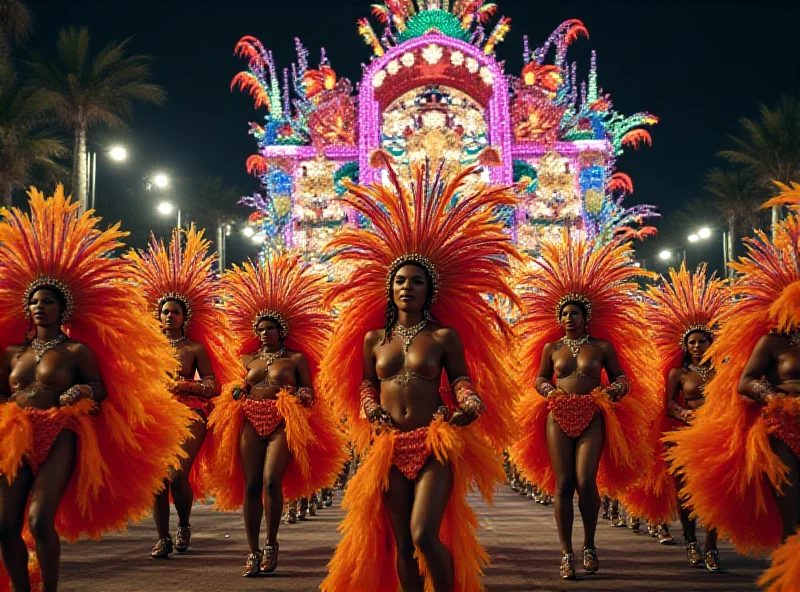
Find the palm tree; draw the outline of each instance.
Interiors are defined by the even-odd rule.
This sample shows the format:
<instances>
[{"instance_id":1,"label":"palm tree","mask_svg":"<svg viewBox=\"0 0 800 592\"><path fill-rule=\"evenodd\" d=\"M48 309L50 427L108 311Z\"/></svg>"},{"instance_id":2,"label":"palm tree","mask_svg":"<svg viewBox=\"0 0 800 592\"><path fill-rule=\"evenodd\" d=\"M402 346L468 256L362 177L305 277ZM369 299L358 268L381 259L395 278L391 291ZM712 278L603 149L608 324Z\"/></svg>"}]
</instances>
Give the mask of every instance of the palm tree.
<instances>
[{"instance_id":1,"label":"palm tree","mask_svg":"<svg viewBox=\"0 0 800 592\"><path fill-rule=\"evenodd\" d=\"M90 127L100 124L123 129L136 101L160 104L165 100L165 92L163 88L148 81L151 75L151 57L142 55L127 55L127 48L130 38L120 43L109 44L92 58L89 48L89 33L87 27L62 29L59 34L55 59L38 59L30 65L42 86L55 103L54 111L57 117L74 135L73 158L73 192L85 210L87 205L87 133Z\"/></svg>"},{"instance_id":2,"label":"palm tree","mask_svg":"<svg viewBox=\"0 0 800 592\"><path fill-rule=\"evenodd\" d=\"M760 206L766 197L765 187L759 183L759 179L749 169L724 170L716 167L707 173L705 187L716 199L713 205L717 212L725 221L728 227L727 257L729 261L734 259L736 238L744 233L749 233L753 228L758 226L760 221Z\"/></svg>"},{"instance_id":3,"label":"palm tree","mask_svg":"<svg viewBox=\"0 0 800 592\"><path fill-rule=\"evenodd\" d=\"M13 190L25 187L31 181L31 176L35 169L47 169L51 172L64 171L56 160L67 153L67 149L59 139L45 126L47 114L54 106L52 99L44 90L21 85L17 75L9 61L0 59L0 134L0 197L4 206L11 207Z\"/></svg>"},{"instance_id":4,"label":"palm tree","mask_svg":"<svg viewBox=\"0 0 800 592\"><path fill-rule=\"evenodd\" d=\"M744 132L744 137L729 136L736 148L718 153L731 162L744 165L754 173L763 185L771 187L770 180L776 180L786 184L800 180L800 101L791 97L783 97L780 103L771 109L762 104L760 108L760 118L757 122L743 117L740 122ZM780 216L780 206L774 206L772 212L773 228Z\"/></svg>"},{"instance_id":5,"label":"palm tree","mask_svg":"<svg viewBox=\"0 0 800 592\"><path fill-rule=\"evenodd\" d=\"M11 46L17 44L25 42L31 34L33 21L31 13L29 9L24 3L17 0L0 0L0 56L7 56Z\"/></svg>"}]
</instances>

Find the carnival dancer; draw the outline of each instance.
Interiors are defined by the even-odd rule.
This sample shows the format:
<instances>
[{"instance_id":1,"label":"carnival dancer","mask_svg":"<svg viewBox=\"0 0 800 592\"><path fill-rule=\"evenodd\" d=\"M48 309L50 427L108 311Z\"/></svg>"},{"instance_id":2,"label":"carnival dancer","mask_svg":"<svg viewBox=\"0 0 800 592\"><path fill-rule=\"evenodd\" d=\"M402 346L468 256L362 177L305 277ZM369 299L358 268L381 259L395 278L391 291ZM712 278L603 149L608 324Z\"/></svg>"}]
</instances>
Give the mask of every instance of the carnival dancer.
<instances>
[{"instance_id":1,"label":"carnival dancer","mask_svg":"<svg viewBox=\"0 0 800 592\"><path fill-rule=\"evenodd\" d=\"M522 277L524 314L518 326L521 337L520 360L523 364L526 394L516 408L520 437L511 454L526 477L549 493L555 492L555 512L562 552L560 572L563 579L575 579L575 559L572 544L573 500L576 490L584 526L583 567L590 575L600 568L594 539L600 506L600 490L614 498L637 480L651 457L650 424L657 412L655 400L657 385L650 368L654 355L646 335L646 312L637 292L636 277L649 275L633 264L632 250L629 243L613 242L597 244L565 229L559 241L545 242L532 270ZM538 372L533 361L541 359Z\"/></svg>"},{"instance_id":2,"label":"carnival dancer","mask_svg":"<svg viewBox=\"0 0 800 592\"><path fill-rule=\"evenodd\" d=\"M490 501L495 484L504 483L502 452L507 438L513 437L512 409L515 390L508 363L509 326L484 295L491 292L517 302L507 282L511 259L519 256L493 213L498 207L513 205L515 200L508 188L488 187L473 177L477 167L466 168L448 180L425 164L413 164L409 181L401 180L387 155L378 151L370 164L386 171L387 182L368 186L349 185L343 201L370 221L371 229L345 229L329 245L335 262L351 264L354 270L349 280L332 288L328 301L341 311L334 337L323 361L321 383L334 393L339 415L347 415L352 443L364 460L349 484L342 504L348 513L340 527L343 534L320 589L326 592L361 590L384 592L429 590L471 592L484 589L479 579L489 558L475 536L476 518L464 497L474 485Z\"/></svg>"},{"instance_id":3,"label":"carnival dancer","mask_svg":"<svg viewBox=\"0 0 800 592\"><path fill-rule=\"evenodd\" d=\"M772 241L761 231L747 241L747 255L729 266L741 274L732 285L733 304L723 316L723 329L707 354L714 363L725 359L707 390L707 402L696 414L689 428L671 434L669 440L677 443L668 455L684 474L686 499L693 512L733 542L739 552L756 553L784 545L775 551L772 568L765 573L760 583L765 585L772 580L771 590L790 590L797 582L790 577L800 572L800 536L792 534L800 523L800 364L800 220L796 206L787 219L775 226ZM790 187L776 183L783 193L765 206L775 203L800 204L800 185ZM700 458L715 458L715 464L701 463Z\"/></svg>"},{"instance_id":4,"label":"carnival dancer","mask_svg":"<svg viewBox=\"0 0 800 592\"><path fill-rule=\"evenodd\" d=\"M277 568L279 547L277 536L285 499L293 499L309 495L314 490L334 483L347 457L346 444L323 390L317 402L315 376L323 350L331 334L332 318L321 307L326 278L303 263L296 254L271 255L262 263L248 262L223 275L227 314L241 354L240 381L226 386L209 419L209 426L214 430L217 448L210 472L217 508L228 512L244 505L244 517L249 549L244 574L246 578L272 572ZM260 528L265 512L266 505L267 542L262 553L259 547Z\"/></svg>"},{"instance_id":5,"label":"carnival dancer","mask_svg":"<svg viewBox=\"0 0 800 592\"><path fill-rule=\"evenodd\" d=\"M124 528L130 519L140 519L147 513L169 467L177 465L190 418L189 410L168 396L163 384L168 371L174 368L174 360L153 319L142 315L143 299L129 287L126 261L112 256L126 234L116 225L102 232L98 227L100 220L90 212L79 214L78 204L69 201L60 185L51 199L34 189L30 190L30 215L15 208L5 213L0 226L0 345L4 346L0 368L0 460L0 543L4 565L15 591L29 591L28 552L22 538L23 525L29 525L40 564L44 591L56 591L59 577L60 537L71 541L83 536L96 538L108 530Z\"/></svg>"},{"instance_id":6,"label":"carnival dancer","mask_svg":"<svg viewBox=\"0 0 800 592\"><path fill-rule=\"evenodd\" d=\"M207 491L201 477L214 452L212 438L207 436L207 417L213 407L212 398L220 394L221 384L237 379L239 363L231 352L234 341L218 303L222 296L213 268L217 256L208 254L210 243L192 225L188 231L174 229L169 248L152 236L148 251L130 252L128 257L132 264L132 277L144 295L148 308L158 321L180 364L168 389L175 398L192 410L191 436L183 444L184 456L179 467L171 470L162 490L155 497L153 511L158 537L158 541L151 551L151 558L167 558L175 550L182 553L188 550L191 542L190 514L194 500L204 498ZM174 543L169 531L170 496L178 513L178 528Z\"/></svg>"},{"instance_id":7,"label":"carnival dancer","mask_svg":"<svg viewBox=\"0 0 800 592\"><path fill-rule=\"evenodd\" d=\"M707 399L688 428L671 434L669 440L677 445L669 451L669 457L683 472L687 501L692 511L708 524L717 527L721 536L730 538L739 552L757 552L774 548L793 533L800 519L800 473L797 466L800 452L800 288L800 220L796 212L774 228L773 241L759 230L753 239L746 239L748 254L730 266L742 275L732 284L733 305L723 316L720 335L707 354L717 366L717 377L706 387ZM714 457L714 464L702 461Z\"/></svg>"},{"instance_id":8,"label":"carnival dancer","mask_svg":"<svg viewBox=\"0 0 800 592\"><path fill-rule=\"evenodd\" d=\"M729 293L723 281L714 277L706 278L706 266L702 265L692 274L683 263L678 271L671 269L663 284L649 288L649 317L652 340L658 351L658 366L666 388L660 416L655 425L658 441L663 435L688 424L696 411L704 404L707 384L714 376L715 370L706 354L713 341L719 318L729 299ZM678 513L683 531L688 562L695 567L704 565L711 571L720 571L721 563L717 546L717 531L712 527L707 528L705 552L699 546L696 535L696 521L687 507L679 502L678 493L683 487L680 475L672 476L665 458L663 444L659 443L645 476L636 486L622 494L625 505L632 512L647 517L652 524L660 524L657 535L662 545L673 541L667 525Z\"/></svg>"}]
</instances>

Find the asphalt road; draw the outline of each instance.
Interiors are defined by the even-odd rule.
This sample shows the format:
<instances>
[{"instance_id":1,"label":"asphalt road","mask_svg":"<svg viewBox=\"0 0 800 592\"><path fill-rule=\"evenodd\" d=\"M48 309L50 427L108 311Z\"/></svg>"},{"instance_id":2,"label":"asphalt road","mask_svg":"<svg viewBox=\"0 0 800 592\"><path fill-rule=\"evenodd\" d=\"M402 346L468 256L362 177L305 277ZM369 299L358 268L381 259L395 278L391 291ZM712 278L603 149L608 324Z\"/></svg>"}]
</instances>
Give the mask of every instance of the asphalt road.
<instances>
[{"instance_id":1,"label":"asphalt road","mask_svg":"<svg viewBox=\"0 0 800 592\"><path fill-rule=\"evenodd\" d=\"M336 527L343 515L339 507L342 495L338 494L333 508L321 510L317 516L293 525L282 525L280 533L280 564L275 574L254 579L243 579L241 575L246 553L245 537L241 515L237 513L215 513L207 506L198 505L193 512L193 545L188 553L159 561L149 559L149 550L155 542L155 530L150 522L132 526L127 534L108 536L100 542L86 541L62 548L62 591L130 592L149 591L187 592L205 590L248 590L314 591L323 579L325 566L339 538ZM471 500L482 522L481 539L493 558L484 580L488 592L555 591L691 591L710 590L730 592L756 590L754 581L768 563L763 559L746 558L734 553L727 543L720 546L725 571L717 574L688 566L682 545L662 546L645 534L635 535L626 529L612 528L602 519L598 529L597 546L602 569L589 577L580 571L578 581L563 582L558 578L559 550L552 508L541 506L505 488L497 496L495 506L489 507L477 499ZM580 548L581 529L579 522L575 527L576 550ZM680 540L680 526L675 524L673 534Z\"/></svg>"}]
</instances>

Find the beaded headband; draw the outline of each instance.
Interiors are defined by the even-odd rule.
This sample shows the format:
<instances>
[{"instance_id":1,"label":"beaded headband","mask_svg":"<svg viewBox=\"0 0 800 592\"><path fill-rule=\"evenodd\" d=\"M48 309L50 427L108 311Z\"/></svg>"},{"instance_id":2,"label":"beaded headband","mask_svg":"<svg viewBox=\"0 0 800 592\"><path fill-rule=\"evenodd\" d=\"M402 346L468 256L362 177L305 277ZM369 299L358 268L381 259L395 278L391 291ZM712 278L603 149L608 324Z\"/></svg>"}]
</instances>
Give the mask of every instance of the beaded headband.
<instances>
[{"instance_id":1,"label":"beaded headband","mask_svg":"<svg viewBox=\"0 0 800 592\"><path fill-rule=\"evenodd\" d=\"M686 342L689 335L696 332L702 332L708 335L713 336L713 332L709 326L702 324L693 324L686 328L682 335L681 342L681 347L684 352L688 352L688 348Z\"/></svg>"},{"instance_id":2,"label":"beaded headband","mask_svg":"<svg viewBox=\"0 0 800 592\"><path fill-rule=\"evenodd\" d=\"M580 303L585 308L586 314L586 322L588 323L591 318L592 312L592 303L586 296L576 293L571 293L562 296L559 300L555 310L557 319L560 323L560 316L563 309L568 303L575 302Z\"/></svg>"},{"instance_id":3,"label":"beaded headband","mask_svg":"<svg viewBox=\"0 0 800 592\"><path fill-rule=\"evenodd\" d=\"M257 327L260 322L265 319L272 319L278 322L279 328L279 332L281 339L285 339L288 334L289 327L287 322L283 316L277 311L269 309L260 311L255 316L253 322L253 331L257 336Z\"/></svg>"},{"instance_id":4,"label":"beaded headband","mask_svg":"<svg viewBox=\"0 0 800 592\"><path fill-rule=\"evenodd\" d=\"M66 306L61 319L63 323L67 323L74 311L74 299L68 286L63 282L54 278L46 277L41 277L30 283L25 292L23 299L23 308L26 318L30 318L30 310L29 305L31 296L39 289L54 289L61 293L66 303Z\"/></svg>"},{"instance_id":5,"label":"beaded headband","mask_svg":"<svg viewBox=\"0 0 800 592\"><path fill-rule=\"evenodd\" d=\"M183 326L184 328L188 328L191 319L193 315L193 309L188 299L182 294L174 292L170 292L164 294L159 300L155 312L156 318L160 320L160 314L165 303L170 300L175 300L180 302L183 306L185 310L185 316Z\"/></svg>"},{"instance_id":6,"label":"beaded headband","mask_svg":"<svg viewBox=\"0 0 800 592\"><path fill-rule=\"evenodd\" d=\"M385 283L385 289L387 298L391 299L392 295L391 280L396 271L405 265L411 263L423 266L428 272L432 281L432 289L431 304L435 303L438 296L439 288L439 278L434 264L432 260L425 256L417 254L406 254L394 260L388 268Z\"/></svg>"}]
</instances>

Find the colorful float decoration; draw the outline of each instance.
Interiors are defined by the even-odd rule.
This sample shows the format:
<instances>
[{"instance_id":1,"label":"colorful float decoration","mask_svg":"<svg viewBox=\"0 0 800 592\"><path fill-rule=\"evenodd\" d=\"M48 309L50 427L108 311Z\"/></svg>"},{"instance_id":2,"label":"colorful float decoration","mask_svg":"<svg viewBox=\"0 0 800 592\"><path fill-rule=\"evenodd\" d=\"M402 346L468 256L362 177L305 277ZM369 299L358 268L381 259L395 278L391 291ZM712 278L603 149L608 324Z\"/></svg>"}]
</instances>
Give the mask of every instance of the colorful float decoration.
<instances>
[{"instance_id":1,"label":"colorful float decoration","mask_svg":"<svg viewBox=\"0 0 800 592\"><path fill-rule=\"evenodd\" d=\"M279 74L271 54L255 37L243 37L235 50L249 65L231 84L253 95L256 108L267 109L263 123L250 123L250 132L258 143L258 153L247 159L247 170L260 179L261 191L242 200L257 210L257 224L266 249L299 249L311 261L320 263L322 248L343 224L360 224L359 216L335 199L344 192L344 179L366 183L380 179L383 173L369 157L380 148L402 166L426 158L450 169L479 161L488 181L516 186L521 205L499 213L521 249L535 254L540 239L566 225L578 227L602 241L623 233L640 238L650 233L643 220L657 214L651 206L624 207L622 201L634 189L629 176L615 170L616 159L624 150L652 143L646 127L659 121L646 111L625 117L614 110L611 97L598 86L596 55L592 52L588 80L578 82L576 63L567 60L567 49L577 38L589 35L581 20L569 20L561 24L541 46L532 51L524 38L524 67L518 76L506 74L494 51L509 30L510 19L502 17L495 21L496 5L478 0L393 0L373 7L373 14L384 30L379 37L366 17L357 22L358 31L374 52L358 86L336 75L323 50L318 68L310 69L307 49L296 39L297 61Z\"/></svg>"}]
</instances>

